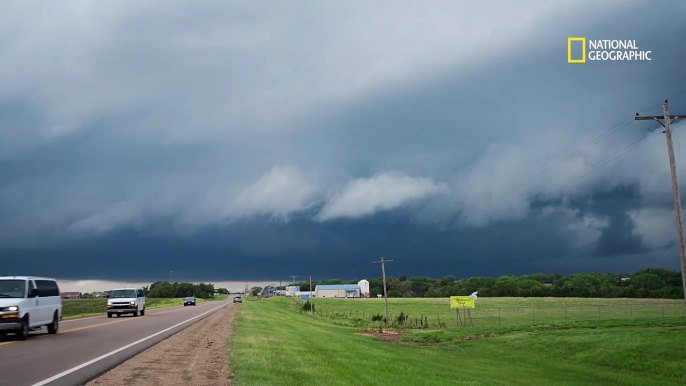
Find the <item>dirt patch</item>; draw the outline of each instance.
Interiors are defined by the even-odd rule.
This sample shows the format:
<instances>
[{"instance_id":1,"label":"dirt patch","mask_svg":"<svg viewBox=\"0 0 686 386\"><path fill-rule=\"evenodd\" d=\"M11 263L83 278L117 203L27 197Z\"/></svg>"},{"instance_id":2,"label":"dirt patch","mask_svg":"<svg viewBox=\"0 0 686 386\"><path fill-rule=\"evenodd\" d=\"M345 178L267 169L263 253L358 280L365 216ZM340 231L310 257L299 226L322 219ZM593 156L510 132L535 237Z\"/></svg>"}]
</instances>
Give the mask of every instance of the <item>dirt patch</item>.
<instances>
[{"instance_id":1,"label":"dirt patch","mask_svg":"<svg viewBox=\"0 0 686 386\"><path fill-rule=\"evenodd\" d=\"M368 336L383 340L390 343L403 344L409 345L420 346L420 344L413 342L407 342L402 340L402 335L404 335L404 332L400 330L390 329L384 329L380 331L379 329L366 329L364 333L359 333L358 335Z\"/></svg>"},{"instance_id":2,"label":"dirt patch","mask_svg":"<svg viewBox=\"0 0 686 386\"><path fill-rule=\"evenodd\" d=\"M230 385L233 374L228 371L227 340L231 333L236 307L227 306L167 339L162 341L121 364L88 383L87 386L134 385L202 385L215 386Z\"/></svg>"},{"instance_id":3,"label":"dirt patch","mask_svg":"<svg viewBox=\"0 0 686 386\"><path fill-rule=\"evenodd\" d=\"M424 343L406 341L402 339L404 332L399 330L387 329L380 331L377 329L368 329L363 333L359 333L359 335L370 336L390 343L407 345L421 347L434 347L439 345L437 344L432 345ZM454 339L443 342L443 343L450 342L462 342L481 339L498 336L498 334L492 333L479 335Z\"/></svg>"}]
</instances>

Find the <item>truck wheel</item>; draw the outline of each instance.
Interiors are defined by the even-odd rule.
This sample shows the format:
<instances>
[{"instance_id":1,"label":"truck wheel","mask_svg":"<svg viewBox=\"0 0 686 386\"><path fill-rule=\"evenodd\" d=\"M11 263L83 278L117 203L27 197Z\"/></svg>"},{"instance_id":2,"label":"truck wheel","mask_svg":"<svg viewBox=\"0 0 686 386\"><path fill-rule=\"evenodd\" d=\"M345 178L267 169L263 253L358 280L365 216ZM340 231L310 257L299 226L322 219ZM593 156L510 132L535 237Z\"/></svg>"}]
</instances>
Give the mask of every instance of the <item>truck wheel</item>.
<instances>
[{"instance_id":1,"label":"truck wheel","mask_svg":"<svg viewBox=\"0 0 686 386\"><path fill-rule=\"evenodd\" d=\"M59 322L57 312L55 312L54 315L53 320L51 324L47 326L48 332L50 334L56 334L58 331L59 326Z\"/></svg>"},{"instance_id":2,"label":"truck wheel","mask_svg":"<svg viewBox=\"0 0 686 386\"><path fill-rule=\"evenodd\" d=\"M24 340L28 339L29 333L29 318L27 314L22 321L22 325L20 330L18 331L17 335L20 340Z\"/></svg>"},{"instance_id":3,"label":"truck wheel","mask_svg":"<svg viewBox=\"0 0 686 386\"><path fill-rule=\"evenodd\" d=\"M145 315L145 307L144 309L140 311L140 315L143 316Z\"/></svg>"},{"instance_id":4,"label":"truck wheel","mask_svg":"<svg viewBox=\"0 0 686 386\"><path fill-rule=\"evenodd\" d=\"M133 315L134 317L138 317L139 311L138 313L138 309L137 306L133 313Z\"/></svg>"},{"instance_id":5,"label":"truck wheel","mask_svg":"<svg viewBox=\"0 0 686 386\"><path fill-rule=\"evenodd\" d=\"M108 313L107 316L108 318L112 318L112 314L110 313Z\"/></svg>"}]
</instances>

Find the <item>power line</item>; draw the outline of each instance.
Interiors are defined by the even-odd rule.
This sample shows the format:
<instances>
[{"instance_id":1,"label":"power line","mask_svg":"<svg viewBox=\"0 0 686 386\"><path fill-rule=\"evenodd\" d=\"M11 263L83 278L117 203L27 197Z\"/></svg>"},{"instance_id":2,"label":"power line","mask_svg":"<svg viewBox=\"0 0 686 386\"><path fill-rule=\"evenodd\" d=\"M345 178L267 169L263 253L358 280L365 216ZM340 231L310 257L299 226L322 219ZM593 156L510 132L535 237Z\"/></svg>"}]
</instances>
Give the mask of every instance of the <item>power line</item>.
<instances>
[{"instance_id":1,"label":"power line","mask_svg":"<svg viewBox=\"0 0 686 386\"><path fill-rule=\"evenodd\" d=\"M613 161L634 150L646 143L660 136L660 131L654 135L638 140L614 153L609 157L604 158L590 166L589 165L590 170L580 172L571 177L573 178L557 187L560 188L568 185L592 173Z\"/></svg>"},{"instance_id":2,"label":"power line","mask_svg":"<svg viewBox=\"0 0 686 386\"><path fill-rule=\"evenodd\" d=\"M529 184L538 177L555 169L593 145L615 132L627 126L633 119L628 118L608 129L582 147L564 157L553 165L531 177L522 183L503 193L504 196ZM684 94L686 94L686 90L682 90L667 99L672 99ZM639 111L645 111L660 105L662 103L656 103L645 108Z\"/></svg>"},{"instance_id":3,"label":"power line","mask_svg":"<svg viewBox=\"0 0 686 386\"><path fill-rule=\"evenodd\" d=\"M505 192L504 195L508 194L526 185L542 175L551 171L560 166L575 156L579 154L591 146L627 125L631 120L631 118L627 118L605 131L582 147L564 157L553 165L531 177L521 184ZM624 155L637 148L658 136L661 133L658 133L651 137L637 141L620 150L621 154L613 153L617 155L610 159L603 159L590 166L593 169L580 175L576 174L571 181L559 186L564 187L591 173L606 164ZM439 232L435 232L392 252L386 256L397 254L439 235ZM667 99L673 99L679 96L686 94L686 90L682 90ZM661 104L655 103L639 111L645 111ZM458 169L463 170L465 166Z\"/></svg>"},{"instance_id":4,"label":"power line","mask_svg":"<svg viewBox=\"0 0 686 386\"><path fill-rule=\"evenodd\" d=\"M582 147L571 153L566 156L553 165L531 177L522 183L505 192L503 195L506 195L514 191L527 185L538 177L555 169L563 164L570 159L579 154L588 148L606 137L612 133L627 125L631 120L631 118L627 118L627 119L614 126L597 137L593 140Z\"/></svg>"}]
</instances>

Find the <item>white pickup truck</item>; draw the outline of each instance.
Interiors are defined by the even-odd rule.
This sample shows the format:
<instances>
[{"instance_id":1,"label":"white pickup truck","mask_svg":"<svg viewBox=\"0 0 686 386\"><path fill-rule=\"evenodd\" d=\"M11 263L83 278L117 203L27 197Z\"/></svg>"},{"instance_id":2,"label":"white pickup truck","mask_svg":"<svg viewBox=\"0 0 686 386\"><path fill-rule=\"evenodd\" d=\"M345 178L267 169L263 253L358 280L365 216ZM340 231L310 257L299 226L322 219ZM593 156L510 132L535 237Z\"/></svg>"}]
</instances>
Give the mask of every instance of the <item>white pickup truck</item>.
<instances>
[{"instance_id":1,"label":"white pickup truck","mask_svg":"<svg viewBox=\"0 0 686 386\"><path fill-rule=\"evenodd\" d=\"M114 314L118 317L123 314L134 314L132 316L145 315L145 307L146 307L144 290L136 288L119 288L111 291L107 303L107 315L110 319Z\"/></svg>"}]
</instances>

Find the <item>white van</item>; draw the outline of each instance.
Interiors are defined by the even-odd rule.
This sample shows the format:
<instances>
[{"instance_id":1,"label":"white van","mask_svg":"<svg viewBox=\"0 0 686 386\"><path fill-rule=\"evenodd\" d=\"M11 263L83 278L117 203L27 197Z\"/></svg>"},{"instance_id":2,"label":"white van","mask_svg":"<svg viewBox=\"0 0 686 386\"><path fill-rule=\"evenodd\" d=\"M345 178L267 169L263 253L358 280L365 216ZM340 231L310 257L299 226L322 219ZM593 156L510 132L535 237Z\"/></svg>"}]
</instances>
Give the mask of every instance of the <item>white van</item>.
<instances>
[{"instance_id":1,"label":"white van","mask_svg":"<svg viewBox=\"0 0 686 386\"><path fill-rule=\"evenodd\" d=\"M62 317L62 308L59 288L56 281L50 278L17 276L5 276L0 278L0 336L4 336L8 333L16 333L21 340L27 339L30 331L35 331L46 325L50 334L56 334Z\"/></svg>"},{"instance_id":2,"label":"white van","mask_svg":"<svg viewBox=\"0 0 686 386\"><path fill-rule=\"evenodd\" d=\"M123 314L134 314L132 316L145 315L145 295L143 289L133 288L122 288L111 290L107 305L107 315L110 319L114 314L118 317Z\"/></svg>"}]
</instances>

